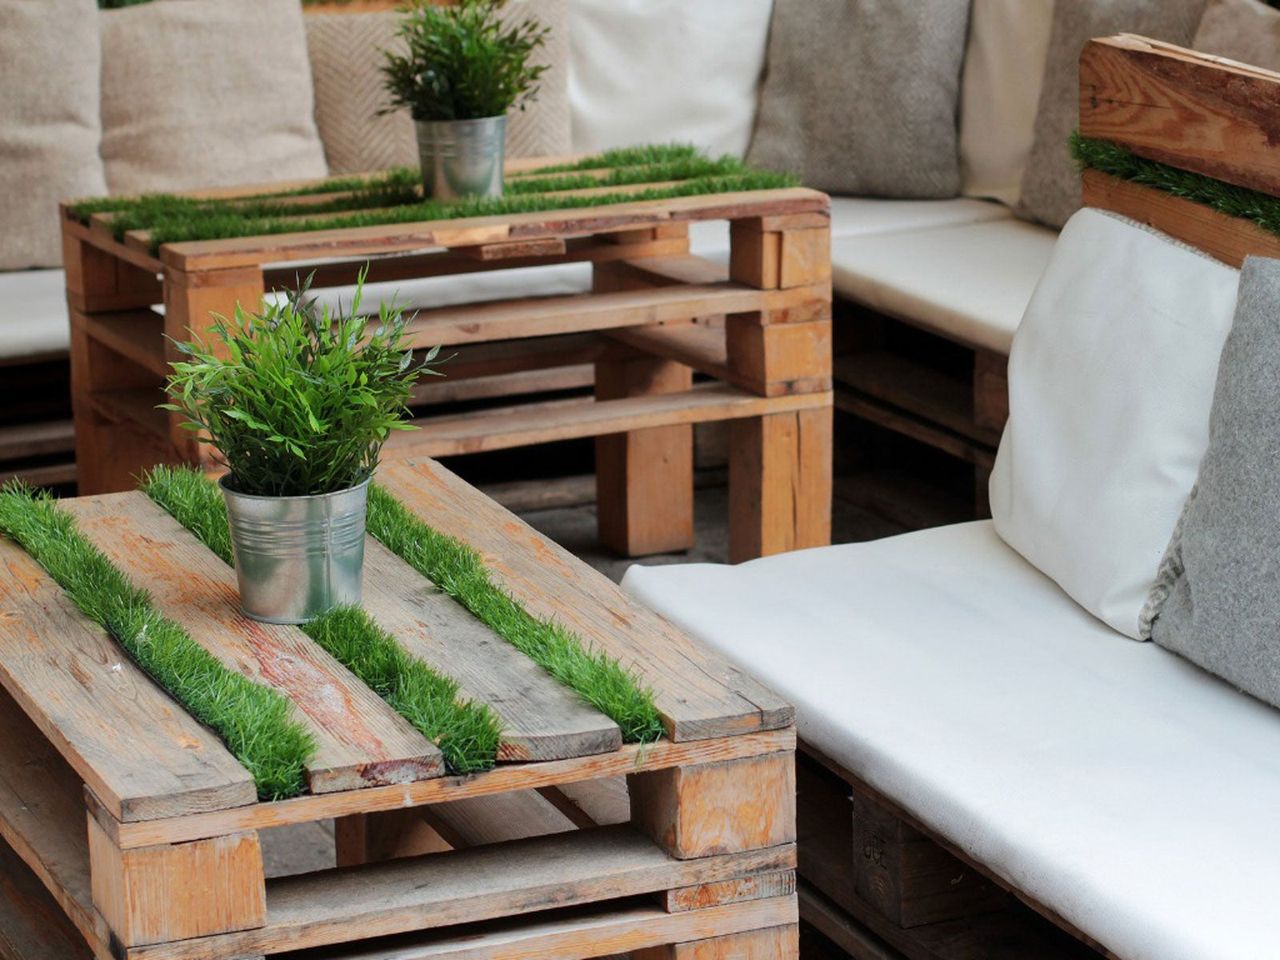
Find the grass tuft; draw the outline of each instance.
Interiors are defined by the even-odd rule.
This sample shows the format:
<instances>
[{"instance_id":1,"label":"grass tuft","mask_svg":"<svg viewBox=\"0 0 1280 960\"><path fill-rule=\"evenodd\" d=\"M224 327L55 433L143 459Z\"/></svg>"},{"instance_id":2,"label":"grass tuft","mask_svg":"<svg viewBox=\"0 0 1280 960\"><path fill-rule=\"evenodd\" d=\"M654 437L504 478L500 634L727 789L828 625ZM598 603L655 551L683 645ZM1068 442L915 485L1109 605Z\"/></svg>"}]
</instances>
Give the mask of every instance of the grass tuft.
<instances>
[{"instance_id":1,"label":"grass tuft","mask_svg":"<svg viewBox=\"0 0 1280 960\"><path fill-rule=\"evenodd\" d=\"M292 718L290 702L275 691L226 668L191 638L181 626L159 614L147 594L136 586L78 531L73 518L44 493L37 493L13 481L0 490L0 530L23 547L43 567L87 617L106 629L139 665L185 707L191 715L214 730L253 777L261 800L277 800L297 795L304 790L306 764L314 754L315 744L306 729Z\"/></svg>"},{"instance_id":2,"label":"grass tuft","mask_svg":"<svg viewBox=\"0 0 1280 960\"><path fill-rule=\"evenodd\" d=\"M1077 131L1071 136L1070 147L1073 156L1081 170L1094 170L1206 206L1226 215L1251 221L1268 232L1280 236L1280 198L1138 156L1119 146L1106 141L1084 137Z\"/></svg>"},{"instance_id":3,"label":"grass tuft","mask_svg":"<svg viewBox=\"0 0 1280 960\"><path fill-rule=\"evenodd\" d=\"M659 738L664 730L650 691L642 687L635 675L605 653L587 648L580 638L557 623L534 618L508 593L494 584L479 554L466 545L427 526L386 490L374 485L369 489L369 532L506 640L587 702L618 724L625 742L649 742Z\"/></svg>"},{"instance_id":4,"label":"grass tuft","mask_svg":"<svg viewBox=\"0 0 1280 960\"><path fill-rule=\"evenodd\" d=\"M408 655L396 640L359 608L339 607L302 626L302 630L441 749L451 774L468 774L493 768L501 737L501 725L497 716L485 705L459 700L457 682L434 671L424 662ZM233 562L225 500L214 485L195 469L158 466L143 479L143 491L227 563Z\"/></svg>"}]
</instances>

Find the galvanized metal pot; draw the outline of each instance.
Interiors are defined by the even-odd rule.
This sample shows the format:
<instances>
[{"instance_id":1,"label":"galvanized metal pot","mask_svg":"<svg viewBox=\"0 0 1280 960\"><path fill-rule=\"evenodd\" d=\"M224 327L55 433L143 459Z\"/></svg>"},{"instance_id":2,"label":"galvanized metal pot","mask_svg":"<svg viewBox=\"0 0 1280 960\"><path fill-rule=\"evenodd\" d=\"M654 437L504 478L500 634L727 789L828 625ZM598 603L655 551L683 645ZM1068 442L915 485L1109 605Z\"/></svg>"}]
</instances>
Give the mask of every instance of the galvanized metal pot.
<instances>
[{"instance_id":1,"label":"galvanized metal pot","mask_svg":"<svg viewBox=\"0 0 1280 960\"><path fill-rule=\"evenodd\" d=\"M316 496L268 497L238 493L225 475L220 482L227 506L242 612L252 619L273 623L303 624L338 604L357 604L361 601L368 481L342 491Z\"/></svg>"},{"instance_id":2,"label":"galvanized metal pot","mask_svg":"<svg viewBox=\"0 0 1280 960\"><path fill-rule=\"evenodd\" d=\"M473 120L457 121L416 121L416 126L425 196L432 199L449 200L478 196L501 197L503 192L503 172L505 153L506 119L504 115Z\"/></svg>"}]
</instances>

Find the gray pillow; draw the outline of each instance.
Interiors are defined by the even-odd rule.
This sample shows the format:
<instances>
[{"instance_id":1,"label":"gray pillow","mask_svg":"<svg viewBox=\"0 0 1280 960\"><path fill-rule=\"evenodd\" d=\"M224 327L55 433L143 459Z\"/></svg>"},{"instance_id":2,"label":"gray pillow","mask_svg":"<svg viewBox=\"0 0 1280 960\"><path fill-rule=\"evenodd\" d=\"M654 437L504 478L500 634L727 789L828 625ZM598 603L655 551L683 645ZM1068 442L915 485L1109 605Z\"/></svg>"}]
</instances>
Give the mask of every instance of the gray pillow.
<instances>
[{"instance_id":1,"label":"gray pillow","mask_svg":"<svg viewBox=\"0 0 1280 960\"><path fill-rule=\"evenodd\" d=\"M1034 143L1022 184L1019 214L1060 229L1081 206L1081 180L1068 151L1068 139L1079 124L1079 57L1090 39L1129 32L1184 46L1190 44L1208 0L1059 0L1056 4L1044 79L1035 125Z\"/></svg>"},{"instance_id":2,"label":"gray pillow","mask_svg":"<svg viewBox=\"0 0 1280 960\"><path fill-rule=\"evenodd\" d=\"M1144 616L1153 640L1269 703L1280 706L1280 391L1280 261L1249 257L1242 272L1236 314L1222 354L1211 415L1209 444L1198 477L1167 551Z\"/></svg>"},{"instance_id":3,"label":"gray pillow","mask_svg":"<svg viewBox=\"0 0 1280 960\"><path fill-rule=\"evenodd\" d=\"M794 173L810 186L833 193L905 198L951 198L960 192L960 178L956 114L969 13L969 0L775 0L766 71L748 163Z\"/></svg>"}]
</instances>

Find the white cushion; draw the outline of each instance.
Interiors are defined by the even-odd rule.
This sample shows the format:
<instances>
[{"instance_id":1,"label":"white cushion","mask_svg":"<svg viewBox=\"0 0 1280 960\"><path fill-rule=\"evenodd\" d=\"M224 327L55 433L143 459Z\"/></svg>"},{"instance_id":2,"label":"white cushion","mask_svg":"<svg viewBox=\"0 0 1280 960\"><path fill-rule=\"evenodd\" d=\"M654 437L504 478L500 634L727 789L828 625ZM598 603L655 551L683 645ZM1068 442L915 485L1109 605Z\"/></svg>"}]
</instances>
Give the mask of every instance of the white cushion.
<instances>
[{"instance_id":1,"label":"white cushion","mask_svg":"<svg viewBox=\"0 0 1280 960\"><path fill-rule=\"evenodd\" d=\"M13 359L64 353L69 348L69 319L66 301L64 273L60 268L24 271L0 272L0 304L4 304L0 316L0 360Z\"/></svg>"},{"instance_id":2,"label":"white cushion","mask_svg":"<svg viewBox=\"0 0 1280 960\"><path fill-rule=\"evenodd\" d=\"M752 131L772 8L771 0L571 0L571 41L570 101L574 150L588 152L629 145L671 142L692 143L715 155L745 155Z\"/></svg>"},{"instance_id":3,"label":"white cushion","mask_svg":"<svg viewBox=\"0 0 1280 960\"><path fill-rule=\"evenodd\" d=\"M1019 200L1021 182L1034 138L1034 127L1047 55L1053 16L1053 0L974 0L971 12L969 34L961 85L959 144L963 195L994 198L1012 206Z\"/></svg>"},{"instance_id":4,"label":"white cushion","mask_svg":"<svg viewBox=\"0 0 1280 960\"><path fill-rule=\"evenodd\" d=\"M1003 219L983 223L833 239L832 249L833 283L837 294L969 346L1007 354L1022 315L1051 253L1056 234L1049 229L1012 219Z\"/></svg>"},{"instance_id":5,"label":"white cushion","mask_svg":"<svg viewBox=\"0 0 1280 960\"><path fill-rule=\"evenodd\" d=\"M885 540L785 554L733 567L710 564L631 569L623 583L630 592L767 683L796 705L800 735L1022 890L1110 949L1129 960L1252 960L1275 955L1280 923L1273 899L1280 884L1280 714L1155 645L1126 643L1000 541L988 521L930 530Z\"/></svg>"},{"instance_id":6,"label":"white cushion","mask_svg":"<svg viewBox=\"0 0 1280 960\"><path fill-rule=\"evenodd\" d=\"M999 534L1089 611L1129 637L1139 637L1139 616L1207 446L1209 417L1219 359L1234 313L1239 272L1162 235L1101 211L1085 209L1068 221L1019 329L1009 361L1010 413L990 484L991 511Z\"/></svg>"}]
</instances>

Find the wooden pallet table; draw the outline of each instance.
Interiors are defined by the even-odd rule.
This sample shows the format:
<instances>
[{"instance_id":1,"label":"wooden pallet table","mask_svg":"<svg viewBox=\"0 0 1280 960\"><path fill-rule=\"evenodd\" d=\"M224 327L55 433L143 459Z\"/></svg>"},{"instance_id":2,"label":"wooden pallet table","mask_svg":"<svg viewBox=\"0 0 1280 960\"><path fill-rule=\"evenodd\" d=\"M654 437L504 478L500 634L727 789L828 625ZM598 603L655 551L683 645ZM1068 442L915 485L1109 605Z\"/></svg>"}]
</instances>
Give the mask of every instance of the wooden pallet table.
<instances>
[{"instance_id":1,"label":"wooden pallet table","mask_svg":"<svg viewBox=\"0 0 1280 960\"><path fill-rule=\"evenodd\" d=\"M142 231L115 238L108 213L81 224L64 205L63 232L72 333L73 394L81 493L131 489L140 470L159 462L207 462L210 455L156 405L172 351L163 336L184 340L208 325L210 312L230 315L236 303L251 304L320 261L315 288L350 284L367 261L370 282L580 262L593 264L593 290L583 295L506 300L419 310L411 328L414 347L444 346L458 352L447 380L422 387L420 432L397 435L388 456L446 456L596 436L600 532L603 543L629 556L683 549L693 545L692 429L699 422L730 421L731 553L736 560L829 542L831 482L831 302L828 197L808 189L780 189L621 203L568 210L162 245L156 250ZM594 396L431 417L429 407L445 397L470 399L580 385L594 364ZM688 225L707 220L729 221L732 252L728 268L689 255ZM507 176L518 176L546 161L514 161ZM585 190L634 193L649 184Z\"/></svg>"},{"instance_id":2,"label":"wooden pallet table","mask_svg":"<svg viewBox=\"0 0 1280 960\"><path fill-rule=\"evenodd\" d=\"M379 480L434 527L477 548L497 581L536 617L553 617L629 667L653 690L667 735L654 744L622 746L619 729L371 539L364 606L406 649L459 681L464 695L488 703L502 719L503 739L495 769L467 777L445 776L439 750L296 628L253 623L238 615L232 570L139 491L61 501L84 533L153 598L155 605L226 665L284 693L318 745L303 796L259 802L249 775L216 738L148 679L113 640L83 616L26 551L0 538L0 836L43 883L98 957L119 960L208 960L324 950L330 958L587 958L634 951L646 960L730 956L753 960L796 956L794 727L792 707L633 601L610 582L429 459L384 463ZM557 832L476 847L424 828L434 813L483 798L534 796L534 790L574 813ZM340 867L291 877L265 878L260 834L271 828L333 819ZM630 815L600 818L566 800L578 786L627 782Z\"/></svg>"}]
</instances>

